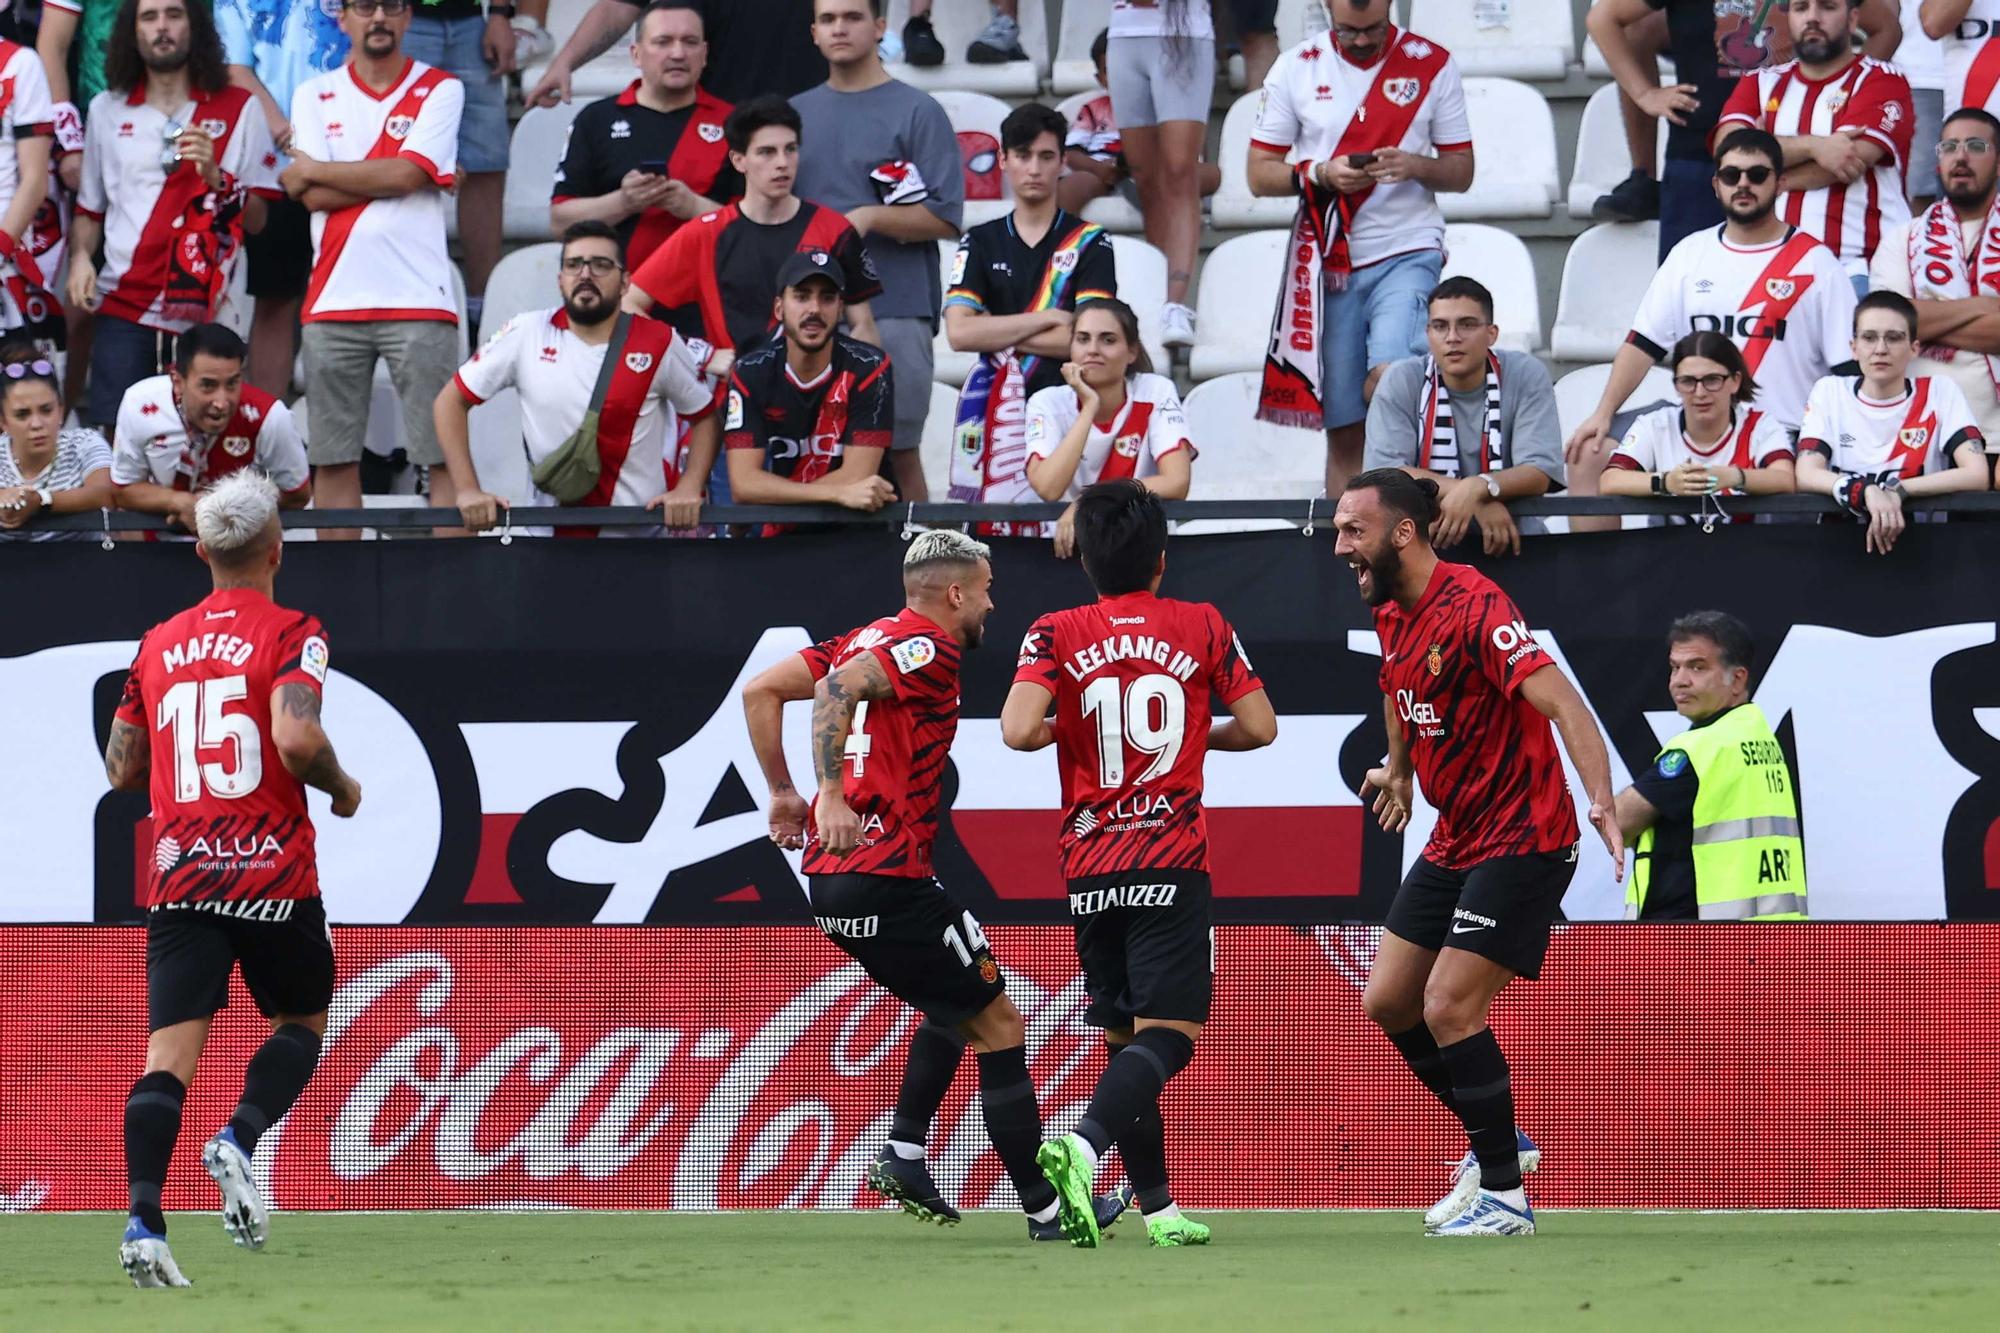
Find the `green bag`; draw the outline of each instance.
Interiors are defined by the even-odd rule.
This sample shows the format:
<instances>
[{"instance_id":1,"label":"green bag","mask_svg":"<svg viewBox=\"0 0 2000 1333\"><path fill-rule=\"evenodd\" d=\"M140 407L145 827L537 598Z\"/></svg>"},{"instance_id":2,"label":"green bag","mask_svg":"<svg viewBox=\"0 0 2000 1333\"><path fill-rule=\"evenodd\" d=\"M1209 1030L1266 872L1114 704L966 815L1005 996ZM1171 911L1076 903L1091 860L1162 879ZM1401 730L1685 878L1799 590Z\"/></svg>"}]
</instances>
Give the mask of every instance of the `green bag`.
<instances>
[{"instance_id":1,"label":"green bag","mask_svg":"<svg viewBox=\"0 0 2000 1333\"><path fill-rule=\"evenodd\" d=\"M601 411L628 336L632 315L623 311L618 316L582 423L558 447L531 469L535 487L564 505L576 504L598 487L601 471L598 431Z\"/></svg>"}]
</instances>

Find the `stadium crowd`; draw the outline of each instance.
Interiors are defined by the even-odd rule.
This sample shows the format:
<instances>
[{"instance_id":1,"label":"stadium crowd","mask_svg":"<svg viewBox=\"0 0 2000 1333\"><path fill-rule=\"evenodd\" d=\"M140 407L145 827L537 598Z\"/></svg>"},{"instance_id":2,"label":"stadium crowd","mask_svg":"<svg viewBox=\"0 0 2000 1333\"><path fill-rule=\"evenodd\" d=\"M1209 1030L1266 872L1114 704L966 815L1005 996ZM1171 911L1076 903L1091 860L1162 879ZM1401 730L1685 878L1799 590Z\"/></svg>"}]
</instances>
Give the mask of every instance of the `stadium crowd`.
<instances>
[{"instance_id":1,"label":"stadium crowd","mask_svg":"<svg viewBox=\"0 0 2000 1333\"><path fill-rule=\"evenodd\" d=\"M1467 82L1441 39L1397 26L1391 0L1305 0L1280 50L1278 0L1113 0L1088 51L1098 89L1061 110L1022 98L986 138L957 129L940 98L890 73L1028 62L1019 0L912 0L892 31L884 0L597 0L557 42L545 0L48 0L38 17L16 6L0 49L1 530L33 536L36 516L118 505L187 526L195 492L238 467L267 470L291 504L354 509L370 491L417 488L479 530L511 503L652 506L670 529L696 534L702 503L882 505L934 499L1071 502L1092 481L1131 476L1168 499L1189 496L1201 450L1174 362L1200 342L1192 303L1207 203L1234 170L1252 203L1290 211L1253 410L1259 422L1325 432L1325 494L1364 467L1403 466L1444 485L1437 540L1506 552L1542 528L1508 506L1547 493L1713 497L1805 491L1833 496L1886 552L1902 530L1904 497L1988 488L2000 435L2000 295L1997 93L1975 0L1793 0L1752 17L1710 0L1602 0L1587 20L1622 98L1633 173L1593 205L1603 220L1659 219L1659 263L1591 412L1567 432L1543 361L1504 340L1489 273L1452 271L1441 201L1511 164L1476 160ZM574 110L546 204L556 279L538 307L483 321L488 284L504 252L512 76L540 61L523 102L552 108L629 30L631 82ZM1233 43L1258 98L1242 162L1204 162L1217 76ZM1120 299L1120 247L1100 215L1135 208L1159 300ZM475 407L513 392L527 480L509 493L480 473L516 459L514 440L483 439ZM1676 398L1634 417L1649 372L1664 365ZM953 66L936 23L983 24ZM947 420L933 407L934 382L961 382ZM926 482L925 445L950 460ZM1068 517L1046 531L1067 551Z\"/></svg>"}]
</instances>

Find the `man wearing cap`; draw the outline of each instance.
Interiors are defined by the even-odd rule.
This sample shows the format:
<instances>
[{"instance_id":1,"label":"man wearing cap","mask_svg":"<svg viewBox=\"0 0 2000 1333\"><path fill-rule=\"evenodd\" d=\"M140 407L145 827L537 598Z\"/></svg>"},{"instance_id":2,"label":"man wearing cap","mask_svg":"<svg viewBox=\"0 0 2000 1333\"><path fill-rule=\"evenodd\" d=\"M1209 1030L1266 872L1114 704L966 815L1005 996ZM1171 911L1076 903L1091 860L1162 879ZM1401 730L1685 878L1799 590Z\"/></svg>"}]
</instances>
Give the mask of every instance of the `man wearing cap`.
<instances>
[{"instance_id":1,"label":"man wearing cap","mask_svg":"<svg viewBox=\"0 0 2000 1333\"><path fill-rule=\"evenodd\" d=\"M878 473L893 432L892 369L881 349L838 333L847 278L839 262L823 250L794 253L781 267L774 313L782 335L742 353L730 372L723 429L731 492L739 504L837 504L872 513L890 500L895 491ZM771 524L763 533L772 536L784 528Z\"/></svg>"}]
</instances>

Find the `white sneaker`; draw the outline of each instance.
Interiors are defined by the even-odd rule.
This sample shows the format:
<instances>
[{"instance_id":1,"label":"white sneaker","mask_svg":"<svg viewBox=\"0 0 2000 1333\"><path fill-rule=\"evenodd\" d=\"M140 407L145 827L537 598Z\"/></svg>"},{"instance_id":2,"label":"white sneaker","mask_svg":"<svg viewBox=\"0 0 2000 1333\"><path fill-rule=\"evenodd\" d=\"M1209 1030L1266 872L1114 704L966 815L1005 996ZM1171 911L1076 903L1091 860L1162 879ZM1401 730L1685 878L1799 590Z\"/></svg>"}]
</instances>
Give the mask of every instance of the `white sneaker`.
<instances>
[{"instance_id":1,"label":"white sneaker","mask_svg":"<svg viewBox=\"0 0 2000 1333\"><path fill-rule=\"evenodd\" d=\"M1454 1165L1451 1188L1424 1216L1425 1230L1434 1232L1469 1209L1480 1194L1481 1173L1475 1156L1469 1151ZM1539 1150L1527 1135L1517 1129L1517 1146L1521 1171L1524 1176L1534 1172L1539 1166Z\"/></svg>"},{"instance_id":2,"label":"white sneaker","mask_svg":"<svg viewBox=\"0 0 2000 1333\"><path fill-rule=\"evenodd\" d=\"M182 1274L176 1265L165 1238L151 1233L135 1217L130 1219L120 1249L121 1266L137 1288L188 1287L192 1285Z\"/></svg>"},{"instance_id":3,"label":"white sneaker","mask_svg":"<svg viewBox=\"0 0 2000 1333\"><path fill-rule=\"evenodd\" d=\"M1190 347L1195 341L1195 312L1187 305L1171 302L1164 305L1162 312L1162 343L1169 347Z\"/></svg>"},{"instance_id":4,"label":"white sneaker","mask_svg":"<svg viewBox=\"0 0 2000 1333\"><path fill-rule=\"evenodd\" d=\"M1479 1190L1475 1203L1457 1217L1430 1233L1434 1236L1494 1236L1533 1235L1536 1229L1531 1205L1516 1209L1491 1193Z\"/></svg>"},{"instance_id":5,"label":"white sneaker","mask_svg":"<svg viewBox=\"0 0 2000 1333\"><path fill-rule=\"evenodd\" d=\"M203 1147L202 1164L222 1194L222 1224L236 1245L254 1250L263 1247L267 1234L268 1212L255 1182L249 1157L243 1153L229 1128L225 1127Z\"/></svg>"}]
</instances>

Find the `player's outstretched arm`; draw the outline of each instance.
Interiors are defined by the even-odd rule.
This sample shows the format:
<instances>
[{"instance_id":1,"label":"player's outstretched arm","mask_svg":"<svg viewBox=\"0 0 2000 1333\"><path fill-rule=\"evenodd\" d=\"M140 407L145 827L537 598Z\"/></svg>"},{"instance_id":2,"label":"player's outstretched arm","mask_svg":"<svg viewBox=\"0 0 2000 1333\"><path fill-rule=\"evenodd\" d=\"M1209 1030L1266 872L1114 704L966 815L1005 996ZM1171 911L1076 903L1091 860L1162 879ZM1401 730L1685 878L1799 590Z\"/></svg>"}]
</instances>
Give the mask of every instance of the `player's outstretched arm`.
<instances>
[{"instance_id":1,"label":"player's outstretched arm","mask_svg":"<svg viewBox=\"0 0 2000 1333\"><path fill-rule=\"evenodd\" d=\"M859 819L846 802L844 790L845 758L856 709L865 702L893 698L895 689L880 659L872 652L864 652L822 678L814 689L812 745L818 788L816 823L821 845L835 856L852 850L859 842Z\"/></svg>"},{"instance_id":2,"label":"player's outstretched arm","mask_svg":"<svg viewBox=\"0 0 2000 1333\"><path fill-rule=\"evenodd\" d=\"M1590 802L1589 821L1599 832L1612 859L1616 881L1624 882L1624 838L1616 815L1610 775L1608 749L1594 719L1578 691L1557 666L1548 663L1534 672L1520 686L1521 695L1556 725L1569 756L1583 782Z\"/></svg>"},{"instance_id":3,"label":"player's outstretched arm","mask_svg":"<svg viewBox=\"0 0 2000 1333\"><path fill-rule=\"evenodd\" d=\"M1211 725L1207 741L1207 749L1219 751L1247 751L1265 747L1275 742L1278 730L1277 717L1265 690L1259 689L1243 696L1230 705L1231 720Z\"/></svg>"},{"instance_id":4,"label":"player's outstretched arm","mask_svg":"<svg viewBox=\"0 0 2000 1333\"><path fill-rule=\"evenodd\" d=\"M1047 688L1031 681L1015 681L1003 706L1001 721L1003 742L1010 748L1026 752L1038 751L1053 743L1055 738L1047 716L1054 697Z\"/></svg>"},{"instance_id":5,"label":"player's outstretched arm","mask_svg":"<svg viewBox=\"0 0 2000 1333\"><path fill-rule=\"evenodd\" d=\"M150 774L150 746L144 729L114 718L111 725L104 758L107 778L114 791L145 791Z\"/></svg>"},{"instance_id":6,"label":"player's outstretched arm","mask_svg":"<svg viewBox=\"0 0 2000 1333\"><path fill-rule=\"evenodd\" d=\"M743 688L742 701L752 747L768 785L770 838L781 847L796 849L803 847L808 805L794 788L783 746L783 714L785 703L813 698L815 681L806 659L794 654L764 670Z\"/></svg>"},{"instance_id":7,"label":"player's outstretched arm","mask_svg":"<svg viewBox=\"0 0 2000 1333\"><path fill-rule=\"evenodd\" d=\"M295 682L282 685L273 692L271 711L272 741L286 770L297 779L332 796L334 814L345 819L355 814L361 799L361 786L342 768L320 722L320 695L311 686Z\"/></svg>"}]
</instances>

